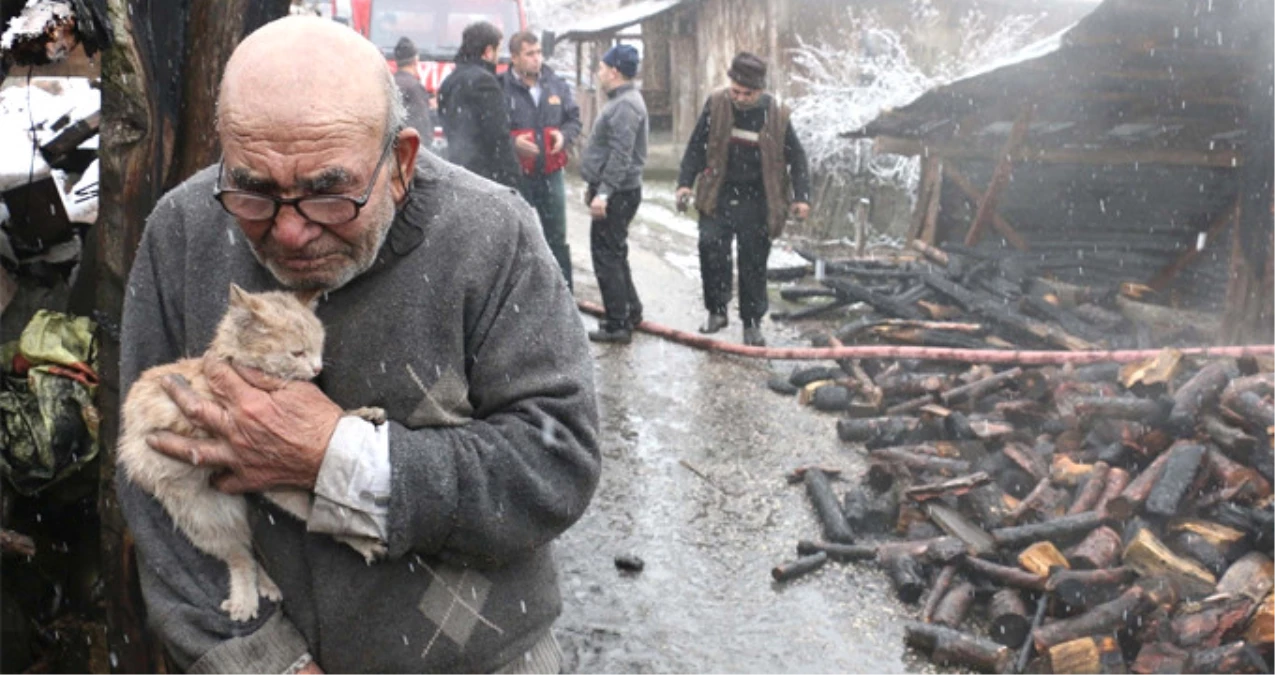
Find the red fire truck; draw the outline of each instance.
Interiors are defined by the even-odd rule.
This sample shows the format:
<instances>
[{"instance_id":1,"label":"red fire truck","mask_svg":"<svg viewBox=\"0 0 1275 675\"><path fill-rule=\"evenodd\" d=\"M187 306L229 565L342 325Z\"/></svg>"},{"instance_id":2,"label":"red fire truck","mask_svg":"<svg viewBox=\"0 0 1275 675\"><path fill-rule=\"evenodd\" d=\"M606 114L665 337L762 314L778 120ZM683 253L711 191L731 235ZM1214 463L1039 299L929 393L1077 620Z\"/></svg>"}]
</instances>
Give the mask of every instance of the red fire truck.
<instances>
[{"instance_id":1,"label":"red fire truck","mask_svg":"<svg viewBox=\"0 0 1275 675\"><path fill-rule=\"evenodd\" d=\"M527 19L523 0L332 0L332 18L346 23L373 42L386 56L391 68L395 68L393 50L400 37L410 37L420 52L420 76L425 87L431 94L436 92L442 81L455 67L454 61L464 27L478 21L488 21L500 29L506 38L517 31L527 29Z\"/></svg>"}]
</instances>

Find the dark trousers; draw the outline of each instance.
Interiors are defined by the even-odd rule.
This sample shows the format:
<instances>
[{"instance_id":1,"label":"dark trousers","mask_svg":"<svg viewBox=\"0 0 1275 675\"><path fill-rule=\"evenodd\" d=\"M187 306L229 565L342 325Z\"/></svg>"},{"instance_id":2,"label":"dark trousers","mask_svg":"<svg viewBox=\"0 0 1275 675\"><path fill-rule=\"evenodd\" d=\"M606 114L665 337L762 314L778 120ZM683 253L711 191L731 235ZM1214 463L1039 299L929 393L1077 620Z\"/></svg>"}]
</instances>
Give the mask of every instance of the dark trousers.
<instances>
[{"instance_id":1,"label":"dark trousers","mask_svg":"<svg viewBox=\"0 0 1275 675\"><path fill-rule=\"evenodd\" d=\"M564 181L562 170L546 176L522 176L519 185L520 192L524 198L538 213L545 238L561 270L569 288L572 288L572 270L569 246L567 242Z\"/></svg>"},{"instance_id":2,"label":"dark trousers","mask_svg":"<svg viewBox=\"0 0 1275 675\"><path fill-rule=\"evenodd\" d=\"M601 219L593 219L591 226L591 247L592 259L605 310L604 327L608 330L630 329L642 315L642 306L634 286L628 260L628 228L641 202L641 188L613 192L608 198L606 216ZM596 188L591 185L586 195L586 201L591 202Z\"/></svg>"},{"instance_id":3,"label":"dark trousers","mask_svg":"<svg viewBox=\"0 0 1275 675\"><path fill-rule=\"evenodd\" d=\"M761 186L742 188L728 184L722 188L714 216L701 214L699 222L699 251L705 308L712 313L725 314L732 294L732 239L736 240L739 254L738 269L741 320L747 325L756 325L768 310L766 272L771 243L767 223L767 203Z\"/></svg>"}]
</instances>

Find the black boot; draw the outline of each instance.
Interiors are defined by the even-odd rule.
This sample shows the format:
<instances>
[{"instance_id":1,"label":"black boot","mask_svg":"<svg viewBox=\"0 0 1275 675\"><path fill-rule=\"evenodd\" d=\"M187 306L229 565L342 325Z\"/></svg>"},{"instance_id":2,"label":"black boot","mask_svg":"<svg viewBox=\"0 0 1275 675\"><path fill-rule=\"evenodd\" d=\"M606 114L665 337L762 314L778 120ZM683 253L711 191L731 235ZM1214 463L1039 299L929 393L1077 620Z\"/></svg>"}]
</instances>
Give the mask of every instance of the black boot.
<instances>
[{"instance_id":1,"label":"black boot","mask_svg":"<svg viewBox=\"0 0 1275 675\"><path fill-rule=\"evenodd\" d=\"M601 326L596 330L588 332L588 337L591 341L605 343L629 344L632 339L632 335L631 330L624 328L609 329L604 326Z\"/></svg>"},{"instance_id":2,"label":"black boot","mask_svg":"<svg viewBox=\"0 0 1275 675\"><path fill-rule=\"evenodd\" d=\"M699 328L699 332L706 334L716 333L727 326L729 322L727 315L724 313L711 312L708 316L703 325Z\"/></svg>"},{"instance_id":3,"label":"black boot","mask_svg":"<svg viewBox=\"0 0 1275 675\"><path fill-rule=\"evenodd\" d=\"M744 345L760 347L765 346L766 343L759 326L754 325L744 327L743 336Z\"/></svg>"}]
</instances>

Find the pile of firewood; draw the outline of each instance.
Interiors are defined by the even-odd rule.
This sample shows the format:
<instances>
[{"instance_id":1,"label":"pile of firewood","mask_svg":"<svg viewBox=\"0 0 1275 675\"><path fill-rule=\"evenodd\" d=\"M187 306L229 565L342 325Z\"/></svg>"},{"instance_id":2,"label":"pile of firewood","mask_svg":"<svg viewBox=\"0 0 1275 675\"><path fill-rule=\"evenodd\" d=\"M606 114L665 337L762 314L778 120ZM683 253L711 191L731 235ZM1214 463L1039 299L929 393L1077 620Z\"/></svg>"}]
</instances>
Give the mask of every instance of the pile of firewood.
<instances>
[{"instance_id":1,"label":"pile of firewood","mask_svg":"<svg viewBox=\"0 0 1275 675\"><path fill-rule=\"evenodd\" d=\"M916 252L889 259L824 260L800 250L795 252L812 261L809 265L768 271L769 279L802 283L779 290L788 302L812 303L798 310L773 312L772 319L787 321L833 317L846 310L862 309L857 318L842 325L833 335L843 343L877 342L923 346L983 349L1140 349L1210 343L1217 321L1199 313L1174 310L1150 301L1165 300L1152 288L1131 282L1110 288L1068 286L1049 279L1049 272L1020 257L992 257L984 252L954 246L946 252L914 240Z\"/></svg>"},{"instance_id":2,"label":"pile of firewood","mask_svg":"<svg viewBox=\"0 0 1275 675\"><path fill-rule=\"evenodd\" d=\"M801 368L769 385L823 410L838 412L837 435L867 453L868 468L862 477L843 476L828 467L802 467L789 474L790 483L803 483L823 527L823 541L798 543L798 558L773 569L775 580L788 580L832 562L873 561L886 572L902 602L921 604L919 620L906 625L906 642L938 662L990 672L1116 673L1205 672L1272 672L1272 638L1275 628L1272 557L1275 547L1272 487L1275 379L1269 362L1248 359L1196 362L1168 349L1144 363L1000 369L929 362L840 362L836 368ZM833 487L838 478L850 485L839 499Z\"/></svg>"}]
</instances>

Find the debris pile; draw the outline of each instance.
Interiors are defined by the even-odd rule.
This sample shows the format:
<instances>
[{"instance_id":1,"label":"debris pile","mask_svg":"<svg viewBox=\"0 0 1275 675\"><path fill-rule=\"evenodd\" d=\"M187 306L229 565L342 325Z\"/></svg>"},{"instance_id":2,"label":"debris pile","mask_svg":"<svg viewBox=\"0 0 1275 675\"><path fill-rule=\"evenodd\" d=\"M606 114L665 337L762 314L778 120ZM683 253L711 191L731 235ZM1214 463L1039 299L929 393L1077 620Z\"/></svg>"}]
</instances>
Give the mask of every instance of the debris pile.
<instances>
[{"instance_id":1,"label":"debris pile","mask_svg":"<svg viewBox=\"0 0 1275 675\"><path fill-rule=\"evenodd\" d=\"M1057 349L1079 351L1102 349L1139 349L1212 343L1217 320L1201 313L1176 310L1147 301L1159 298L1148 286L1130 283L1110 288L1071 286L1048 278L1048 272L1021 256L994 257L983 251L956 246L941 250L914 240L915 255L886 259L824 260L798 250L812 264L769 271L771 280L802 281L813 275L816 285L804 283L780 290L782 298L793 303L821 298L825 301L793 311L772 313L773 319L790 321L830 316L835 312L867 307L863 314L834 331L834 337L844 343L874 342L945 348L994 349Z\"/></svg>"},{"instance_id":2,"label":"debris pile","mask_svg":"<svg viewBox=\"0 0 1275 675\"><path fill-rule=\"evenodd\" d=\"M775 580L790 580L831 562L874 562L886 573L903 603L920 603L920 620L906 625L906 642L937 662L989 672L1271 672L1275 601L1272 596L1275 515L1272 504L1275 375L1268 359L1193 360L1167 348L1145 362L1040 368L968 366L940 361L841 361L834 367L804 367L770 381L770 387L824 411L838 412L837 436L867 456L867 471L853 477L825 467L805 466L789 474L789 482L803 484L822 526L823 540L798 542L797 559L774 568ZM836 479L848 479L844 495L834 491Z\"/></svg>"}]
</instances>

